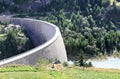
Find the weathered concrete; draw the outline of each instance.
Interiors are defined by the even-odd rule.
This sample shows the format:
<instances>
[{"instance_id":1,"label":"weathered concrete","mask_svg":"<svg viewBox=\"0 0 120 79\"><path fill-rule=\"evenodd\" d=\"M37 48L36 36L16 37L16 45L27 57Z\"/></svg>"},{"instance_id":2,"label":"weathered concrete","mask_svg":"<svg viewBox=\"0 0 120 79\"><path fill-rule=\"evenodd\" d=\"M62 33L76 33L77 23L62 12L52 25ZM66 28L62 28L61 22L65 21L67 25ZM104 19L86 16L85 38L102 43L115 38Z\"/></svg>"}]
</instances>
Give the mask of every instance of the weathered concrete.
<instances>
[{"instance_id":1,"label":"weathered concrete","mask_svg":"<svg viewBox=\"0 0 120 79\"><path fill-rule=\"evenodd\" d=\"M28 51L10 58L2 60L1 62L0 60L0 65L4 65L14 63L18 64L35 65L38 61L41 58L45 58L52 59L56 58L62 62L62 63L66 61L67 61L67 57L65 48L61 34L58 28L54 25L50 23L43 21L31 19L21 18L10 18L5 16L1 16L0 19L1 22L9 22L23 26L31 38L36 47Z\"/></svg>"}]
</instances>

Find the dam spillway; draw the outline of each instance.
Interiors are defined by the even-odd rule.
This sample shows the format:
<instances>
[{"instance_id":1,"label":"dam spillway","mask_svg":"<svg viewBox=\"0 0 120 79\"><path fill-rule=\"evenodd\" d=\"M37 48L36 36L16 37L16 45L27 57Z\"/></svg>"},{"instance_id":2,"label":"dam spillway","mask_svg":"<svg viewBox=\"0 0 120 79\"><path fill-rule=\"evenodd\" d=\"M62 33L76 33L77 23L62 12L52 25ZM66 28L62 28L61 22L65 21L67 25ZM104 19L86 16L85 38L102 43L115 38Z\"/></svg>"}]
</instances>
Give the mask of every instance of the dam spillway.
<instances>
[{"instance_id":1,"label":"dam spillway","mask_svg":"<svg viewBox=\"0 0 120 79\"><path fill-rule=\"evenodd\" d=\"M65 47L60 31L58 27L53 24L43 21L39 20L32 19L26 18L12 18L5 16L0 16L0 21L3 23L10 23L17 24L21 26L25 29L27 33L30 37L32 41L35 46L33 49L27 51L15 56L5 59L0 61L0 66L10 64L19 64L32 65L36 65L39 59L43 58L52 59L56 58L62 63L67 61L67 57Z\"/></svg>"}]
</instances>

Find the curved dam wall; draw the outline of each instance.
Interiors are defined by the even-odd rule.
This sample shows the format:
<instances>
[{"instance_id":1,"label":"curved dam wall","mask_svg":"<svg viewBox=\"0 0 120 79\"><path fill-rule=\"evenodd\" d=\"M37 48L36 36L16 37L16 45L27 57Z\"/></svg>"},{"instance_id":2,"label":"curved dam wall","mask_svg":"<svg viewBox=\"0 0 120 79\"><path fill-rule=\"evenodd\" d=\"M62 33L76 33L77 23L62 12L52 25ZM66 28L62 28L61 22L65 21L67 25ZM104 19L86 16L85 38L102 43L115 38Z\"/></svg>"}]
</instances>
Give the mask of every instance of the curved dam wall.
<instances>
[{"instance_id":1,"label":"curved dam wall","mask_svg":"<svg viewBox=\"0 0 120 79\"><path fill-rule=\"evenodd\" d=\"M0 21L5 23L9 23L9 22L14 24L18 24L22 26L26 31L29 35L32 40L34 45L35 45L35 48L32 49L28 51L12 57L5 59L1 61L0 62L0 66L10 64L19 64L32 65L36 65L39 59L42 58L52 59L56 58L62 62L62 63L67 61L67 57L65 48L61 34L58 28L58 27L53 24L43 21L31 19L25 18L12 18L4 16L0 16Z\"/></svg>"}]
</instances>

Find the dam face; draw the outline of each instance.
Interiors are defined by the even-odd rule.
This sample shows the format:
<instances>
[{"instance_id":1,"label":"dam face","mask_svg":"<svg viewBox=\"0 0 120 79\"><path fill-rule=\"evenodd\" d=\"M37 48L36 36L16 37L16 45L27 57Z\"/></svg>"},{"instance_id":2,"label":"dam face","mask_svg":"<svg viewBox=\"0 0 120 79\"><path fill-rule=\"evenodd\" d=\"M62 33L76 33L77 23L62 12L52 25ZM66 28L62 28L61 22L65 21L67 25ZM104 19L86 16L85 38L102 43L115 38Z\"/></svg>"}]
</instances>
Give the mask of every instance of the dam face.
<instances>
[{"instance_id":1,"label":"dam face","mask_svg":"<svg viewBox=\"0 0 120 79\"><path fill-rule=\"evenodd\" d=\"M65 62L67 61L67 57L65 48L64 44L59 28L53 24L43 21L31 19L25 18L12 18L4 16L0 16L0 21L4 23L10 23L8 22L15 24L17 24L21 26L25 29L27 33L30 37L32 41L35 46L36 47L32 49L28 51L27 51L15 56L5 59L0 61L0 66L10 64L19 64L32 65L36 65L39 59L40 60L42 58L50 59L54 59L56 58L61 61L61 63Z\"/></svg>"}]
</instances>

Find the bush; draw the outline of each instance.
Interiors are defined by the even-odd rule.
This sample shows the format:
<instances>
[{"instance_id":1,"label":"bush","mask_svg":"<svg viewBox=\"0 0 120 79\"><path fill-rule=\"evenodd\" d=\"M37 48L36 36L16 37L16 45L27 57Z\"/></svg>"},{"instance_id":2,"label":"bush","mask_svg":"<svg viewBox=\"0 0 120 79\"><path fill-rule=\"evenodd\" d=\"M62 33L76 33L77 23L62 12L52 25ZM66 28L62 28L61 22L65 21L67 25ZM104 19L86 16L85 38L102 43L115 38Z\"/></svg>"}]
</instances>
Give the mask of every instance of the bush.
<instances>
[{"instance_id":1,"label":"bush","mask_svg":"<svg viewBox=\"0 0 120 79\"><path fill-rule=\"evenodd\" d=\"M90 67L92 67L93 66L91 62L89 62L88 65Z\"/></svg>"},{"instance_id":2,"label":"bush","mask_svg":"<svg viewBox=\"0 0 120 79\"><path fill-rule=\"evenodd\" d=\"M68 67L69 64L66 62L64 62L63 65L64 67Z\"/></svg>"},{"instance_id":3,"label":"bush","mask_svg":"<svg viewBox=\"0 0 120 79\"><path fill-rule=\"evenodd\" d=\"M87 63L86 62L85 67L92 67L93 66L91 62Z\"/></svg>"},{"instance_id":4,"label":"bush","mask_svg":"<svg viewBox=\"0 0 120 79\"><path fill-rule=\"evenodd\" d=\"M54 60L54 64L61 64L61 63L56 57Z\"/></svg>"}]
</instances>

